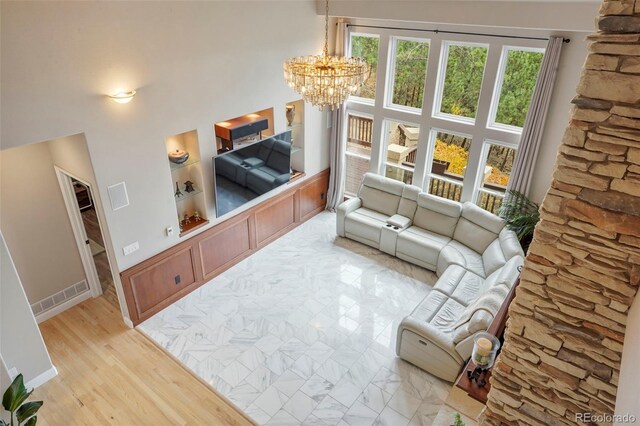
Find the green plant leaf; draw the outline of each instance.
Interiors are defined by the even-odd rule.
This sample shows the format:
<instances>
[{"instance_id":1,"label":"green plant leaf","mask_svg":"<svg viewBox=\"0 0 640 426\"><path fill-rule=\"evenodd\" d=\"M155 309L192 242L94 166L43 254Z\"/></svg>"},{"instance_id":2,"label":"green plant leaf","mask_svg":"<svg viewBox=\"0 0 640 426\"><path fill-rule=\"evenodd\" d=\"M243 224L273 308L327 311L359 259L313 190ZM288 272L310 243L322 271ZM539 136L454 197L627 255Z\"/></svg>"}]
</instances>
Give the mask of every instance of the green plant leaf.
<instances>
[{"instance_id":1,"label":"green plant leaf","mask_svg":"<svg viewBox=\"0 0 640 426\"><path fill-rule=\"evenodd\" d=\"M3 396L2 404L4 408L8 411L13 412L29 397L32 391L29 393L24 385L23 378L22 374L19 374L13 381L11 385L8 387Z\"/></svg>"},{"instance_id":2,"label":"green plant leaf","mask_svg":"<svg viewBox=\"0 0 640 426\"><path fill-rule=\"evenodd\" d=\"M531 201L523 194L517 191L511 190L507 192L503 201L498 215L505 220L506 227L516 233L518 238L525 249L524 245L528 242L533 234L536 225L540 219L539 206Z\"/></svg>"},{"instance_id":3,"label":"green plant leaf","mask_svg":"<svg viewBox=\"0 0 640 426\"><path fill-rule=\"evenodd\" d=\"M23 426L35 426L37 422L37 416L34 416L30 418Z\"/></svg>"},{"instance_id":4,"label":"green plant leaf","mask_svg":"<svg viewBox=\"0 0 640 426\"><path fill-rule=\"evenodd\" d=\"M18 421L18 423L22 423L30 417L36 414L36 413L44 403L41 401L35 401L33 402L28 402L24 404L18 409L16 413L16 417Z\"/></svg>"}]
</instances>

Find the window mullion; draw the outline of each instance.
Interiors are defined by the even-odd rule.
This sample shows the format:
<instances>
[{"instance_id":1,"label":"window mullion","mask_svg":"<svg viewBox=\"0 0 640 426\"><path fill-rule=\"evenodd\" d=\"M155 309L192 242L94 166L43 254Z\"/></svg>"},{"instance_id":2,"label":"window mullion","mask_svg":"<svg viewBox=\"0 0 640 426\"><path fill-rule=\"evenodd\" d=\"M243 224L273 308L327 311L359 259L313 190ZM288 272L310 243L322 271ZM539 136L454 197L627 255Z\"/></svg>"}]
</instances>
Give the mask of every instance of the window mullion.
<instances>
[{"instance_id":1,"label":"window mullion","mask_svg":"<svg viewBox=\"0 0 640 426\"><path fill-rule=\"evenodd\" d=\"M487 55L476 115L474 129L472 135L473 139L469 153L469 158L465 175L461 201L473 201L475 193L480 184L482 176L479 170L485 166L482 157L484 142L487 136L487 129L489 113L502 53L502 44L497 42L491 44Z\"/></svg>"},{"instance_id":2,"label":"window mullion","mask_svg":"<svg viewBox=\"0 0 640 426\"><path fill-rule=\"evenodd\" d=\"M389 59L390 38L388 34L380 34L378 53L378 63L376 85L376 94L375 99L372 144L370 171L380 174L384 174L385 154L386 149L383 135L384 99L384 94L386 89L388 77Z\"/></svg>"},{"instance_id":3,"label":"window mullion","mask_svg":"<svg viewBox=\"0 0 640 426\"><path fill-rule=\"evenodd\" d=\"M436 83L439 78L444 78L439 76L438 72L440 65L440 58L442 50L442 43L438 34L434 34L430 40L429 53L423 99L422 112L422 116L419 122L421 129L417 147L415 169L413 179L413 184L424 188L426 179L430 171L430 166L428 160L429 153L433 151L430 134L430 130L435 126L432 119L433 104L435 99Z\"/></svg>"},{"instance_id":4,"label":"window mullion","mask_svg":"<svg viewBox=\"0 0 640 426\"><path fill-rule=\"evenodd\" d=\"M493 95L500 64L500 60L503 53L503 44L497 42L490 45L485 66L484 75L479 98L475 124L477 129L486 129L488 125L489 117Z\"/></svg>"}]
</instances>

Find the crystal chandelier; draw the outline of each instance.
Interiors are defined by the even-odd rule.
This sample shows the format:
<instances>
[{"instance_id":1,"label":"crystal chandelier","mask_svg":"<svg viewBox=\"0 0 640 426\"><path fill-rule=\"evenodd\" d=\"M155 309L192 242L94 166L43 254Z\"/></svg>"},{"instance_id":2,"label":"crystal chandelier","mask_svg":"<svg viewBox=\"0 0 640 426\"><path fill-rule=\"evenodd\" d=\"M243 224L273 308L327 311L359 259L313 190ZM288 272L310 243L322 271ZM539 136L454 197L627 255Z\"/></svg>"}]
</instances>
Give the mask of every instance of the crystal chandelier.
<instances>
[{"instance_id":1,"label":"crystal chandelier","mask_svg":"<svg viewBox=\"0 0 640 426\"><path fill-rule=\"evenodd\" d=\"M371 67L364 59L351 57L328 55L328 0L325 2L325 35L324 50L322 55L314 55L293 57L285 61L283 66L285 78L291 88L302 95L303 99L315 106L322 108L328 106L333 110L341 105L350 94L356 93L369 77Z\"/></svg>"}]
</instances>

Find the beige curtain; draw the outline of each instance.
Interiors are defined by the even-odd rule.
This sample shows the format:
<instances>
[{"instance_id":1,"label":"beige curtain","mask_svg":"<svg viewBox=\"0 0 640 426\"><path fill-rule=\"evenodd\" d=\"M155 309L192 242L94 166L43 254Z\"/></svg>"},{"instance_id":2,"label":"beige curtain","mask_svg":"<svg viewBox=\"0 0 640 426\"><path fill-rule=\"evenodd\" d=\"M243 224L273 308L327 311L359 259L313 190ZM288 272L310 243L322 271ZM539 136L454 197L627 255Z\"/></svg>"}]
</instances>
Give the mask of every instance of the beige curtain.
<instances>
[{"instance_id":1,"label":"beige curtain","mask_svg":"<svg viewBox=\"0 0 640 426\"><path fill-rule=\"evenodd\" d=\"M341 107L329 113L333 115L332 117L329 142L330 146L329 158L330 164L330 175L326 209L334 212L337 207L343 200L344 193L345 159L346 143L343 136L344 108ZM347 25L341 18L337 24L335 52L336 55L344 55L346 50L347 36Z\"/></svg>"},{"instance_id":2,"label":"beige curtain","mask_svg":"<svg viewBox=\"0 0 640 426\"><path fill-rule=\"evenodd\" d=\"M535 165L543 135L545 122L551 99L563 43L563 37L551 37L547 46L536 85L525 121L516 157L513 165L512 172L507 189L519 191L527 196L531 186Z\"/></svg>"}]
</instances>

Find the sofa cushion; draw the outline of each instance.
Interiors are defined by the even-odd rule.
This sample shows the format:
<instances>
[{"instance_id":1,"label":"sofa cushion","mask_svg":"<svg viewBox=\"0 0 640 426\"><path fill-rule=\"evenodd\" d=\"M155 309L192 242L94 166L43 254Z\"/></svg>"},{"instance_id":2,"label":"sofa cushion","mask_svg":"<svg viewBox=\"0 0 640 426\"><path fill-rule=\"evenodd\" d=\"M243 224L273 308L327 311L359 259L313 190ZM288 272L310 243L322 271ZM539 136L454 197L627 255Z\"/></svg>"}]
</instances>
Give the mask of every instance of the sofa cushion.
<instances>
[{"instance_id":1,"label":"sofa cushion","mask_svg":"<svg viewBox=\"0 0 640 426\"><path fill-rule=\"evenodd\" d=\"M461 213L461 205L457 202L448 200L425 193L421 193L418 197L417 203L418 205L413 220L415 225L427 230L451 237L452 237Z\"/></svg>"},{"instance_id":2,"label":"sofa cushion","mask_svg":"<svg viewBox=\"0 0 640 426\"><path fill-rule=\"evenodd\" d=\"M396 249L396 255L401 258L412 258L424 262L424 266L435 271L440 251L443 249L450 240L450 238L439 234L428 231L416 226L411 226L398 235Z\"/></svg>"},{"instance_id":3,"label":"sofa cushion","mask_svg":"<svg viewBox=\"0 0 640 426\"><path fill-rule=\"evenodd\" d=\"M458 265L452 265L440 276L434 288L453 299L461 305L466 306L472 303L485 291L486 285L485 280L478 275L473 273Z\"/></svg>"},{"instance_id":4,"label":"sofa cushion","mask_svg":"<svg viewBox=\"0 0 640 426\"><path fill-rule=\"evenodd\" d=\"M467 306L462 305L444 294L434 289L427 296L414 310L410 316L430 324L432 326L444 330L451 329Z\"/></svg>"},{"instance_id":5,"label":"sofa cushion","mask_svg":"<svg viewBox=\"0 0 640 426\"><path fill-rule=\"evenodd\" d=\"M273 146L275 142L275 139L271 138L261 141L258 145L258 149L256 155L258 158L265 162L267 161L270 154Z\"/></svg>"},{"instance_id":6,"label":"sofa cushion","mask_svg":"<svg viewBox=\"0 0 640 426\"><path fill-rule=\"evenodd\" d=\"M361 198L363 207L382 213L388 216L392 216L397 213L398 208L403 189L405 185L401 182L370 173L366 173L364 177L363 182L358 195Z\"/></svg>"},{"instance_id":7,"label":"sofa cushion","mask_svg":"<svg viewBox=\"0 0 640 426\"><path fill-rule=\"evenodd\" d=\"M419 187L411 185L405 185L403 189L397 212L401 215L409 218L413 219L416 211L417 205L417 200L421 190Z\"/></svg>"},{"instance_id":8,"label":"sofa cushion","mask_svg":"<svg viewBox=\"0 0 640 426\"><path fill-rule=\"evenodd\" d=\"M486 277L482 256L478 253L466 246L452 239L440 253L436 272L439 277L445 272L450 265L458 265L482 277Z\"/></svg>"},{"instance_id":9,"label":"sofa cushion","mask_svg":"<svg viewBox=\"0 0 640 426\"><path fill-rule=\"evenodd\" d=\"M500 244L506 259L508 260L513 257L517 256L524 257L525 255L523 251L522 247L515 232L510 230L505 227L502 230L499 235Z\"/></svg>"},{"instance_id":10,"label":"sofa cushion","mask_svg":"<svg viewBox=\"0 0 640 426\"><path fill-rule=\"evenodd\" d=\"M470 202L465 202L462 207L462 216L459 220L452 238L479 253L483 253L489 245L496 239L504 226L504 222L500 218Z\"/></svg>"},{"instance_id":11,"label":"sofa cushion","mask_svg":"<svg viewBox=\"0 0 640 426\"><path fill-rule=\"evenodd\" d=\"M488 276L500 268L506 263L506 259L501 246L499 239L495 239L487 248L482 254L483 264L485 272Z\"/></svg>"},{"instance_id":12,"label":"sofa cushion","mask_svg":"<svg viewBox=\"0 0 640 426\"><path fill-rule=\"evenodd\" d=\"M291 144L285 141L281 140L276 140L273 145L273 147L265 164L272 169L276 170L279 174L290 173L290 158Z\"/></svg>"},{"instance_id":13,"label":"sofa cushion","mask_svg":"<svg viewBox=\"0 0 640 426\"><path fill-rule=\"evenodd\" d=\"M370 209L364 208L359 208L345 217L345 234L351 237L356 236L372 242L376 247L380 240L381 228L385 225L388 218L387 216Z\"/></svg>"}]
</instances>

